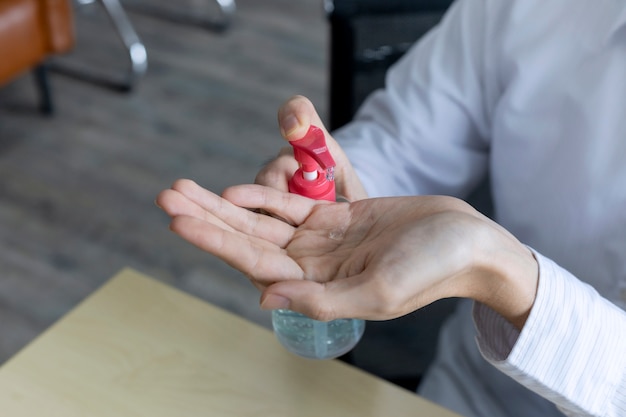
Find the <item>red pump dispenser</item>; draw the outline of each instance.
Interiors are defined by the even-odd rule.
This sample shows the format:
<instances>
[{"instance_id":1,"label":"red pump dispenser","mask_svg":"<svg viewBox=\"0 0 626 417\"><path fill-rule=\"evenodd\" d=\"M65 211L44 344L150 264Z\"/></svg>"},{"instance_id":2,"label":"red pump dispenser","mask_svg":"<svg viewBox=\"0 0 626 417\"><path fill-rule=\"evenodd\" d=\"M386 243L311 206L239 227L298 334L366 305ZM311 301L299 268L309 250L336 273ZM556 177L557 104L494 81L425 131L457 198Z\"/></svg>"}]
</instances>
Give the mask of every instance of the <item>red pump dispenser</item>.
<instances>
[{"instance_id":1,"label":"red pump dispenser","mask_svg":"<svg viewBox=\"0 0 626 417\"><path fill-rule=\"evenodd\" d=\"M335 201L335 191L334 172L335 162L330 153L326 144L324 132L319 127L311 126L305 136L301 139L289 142L294 149L294 157L300 163L300 167L289 181L288 186L290 192L314 199L321 200Z\"/></svg>"}]
</instances>

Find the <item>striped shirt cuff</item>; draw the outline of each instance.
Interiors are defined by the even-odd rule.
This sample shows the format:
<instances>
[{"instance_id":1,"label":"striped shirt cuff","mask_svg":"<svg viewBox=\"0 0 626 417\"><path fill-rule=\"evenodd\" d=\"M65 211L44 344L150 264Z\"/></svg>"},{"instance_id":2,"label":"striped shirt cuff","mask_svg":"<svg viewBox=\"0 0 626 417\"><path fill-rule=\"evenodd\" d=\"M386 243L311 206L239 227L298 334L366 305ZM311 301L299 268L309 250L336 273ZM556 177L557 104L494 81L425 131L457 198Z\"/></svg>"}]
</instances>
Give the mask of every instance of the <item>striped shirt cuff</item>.
<instances>
[{"instance_id":1,"label":"striped shirt cuff","mask_svg":"<svg viewBox=\"0 0 626 417\"><path fill-rule=\"evenodd\" d=\"M626 416L626 313L602 297L590 286L582 282L547 258L533 251L539 265L540 275L536 299L526 323L521 332L494 311L482 304L474 303L474 318L478 333L477 342L485 359L523 385L556 404L567 414L573 416Z\"/></svg>"}]
</instances>

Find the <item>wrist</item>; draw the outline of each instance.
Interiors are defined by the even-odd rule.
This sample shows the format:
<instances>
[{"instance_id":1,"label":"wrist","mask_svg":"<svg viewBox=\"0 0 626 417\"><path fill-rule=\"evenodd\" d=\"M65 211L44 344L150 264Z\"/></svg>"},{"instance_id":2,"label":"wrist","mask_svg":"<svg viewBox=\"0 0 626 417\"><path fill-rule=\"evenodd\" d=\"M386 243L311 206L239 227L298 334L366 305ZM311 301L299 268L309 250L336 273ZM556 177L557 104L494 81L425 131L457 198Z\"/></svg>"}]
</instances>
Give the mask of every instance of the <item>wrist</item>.
<instances>
[{"instance_id":1,"label":"wrist","mask_svg":"<svg viewBox=\"0 0 626 417\"><path fill-rule=\"evenodd\" d=\"M526 322L535 300L539 276L539 269L537 261L529 248L522 244L509 233L496 224L493 231L495 237L490 240L491 244L482 247L481 252L476 258L481 264L477 271L478 275L475 279L480 283L474 287L475 292L472 298L488 306L521 330Z\"/></svg>"}]
</instances>

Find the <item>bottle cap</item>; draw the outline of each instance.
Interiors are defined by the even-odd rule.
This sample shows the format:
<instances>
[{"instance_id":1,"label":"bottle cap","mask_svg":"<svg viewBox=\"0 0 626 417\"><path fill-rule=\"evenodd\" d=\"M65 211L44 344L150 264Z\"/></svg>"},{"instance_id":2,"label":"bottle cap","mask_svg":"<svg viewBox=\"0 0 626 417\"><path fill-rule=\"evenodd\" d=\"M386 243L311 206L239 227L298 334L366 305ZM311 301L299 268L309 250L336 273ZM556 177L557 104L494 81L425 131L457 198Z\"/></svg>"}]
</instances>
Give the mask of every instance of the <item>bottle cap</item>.
<instances>
[{"instance_id":1,"label":"bottle cap","mask_svg":"<svg viewBox=\"0 0 626 417\"><path fill-rule=\"evenodd\" d=\"M297 170L289 182L289 191L298 194L311 198L335 201L334 176L334 168L336 164L330 153L326 144L324 132L319 127L311 126L306 134L303 138L290 142L294 150L294 157L300 164L300 169Z\"/></svg>"}]
</instances>

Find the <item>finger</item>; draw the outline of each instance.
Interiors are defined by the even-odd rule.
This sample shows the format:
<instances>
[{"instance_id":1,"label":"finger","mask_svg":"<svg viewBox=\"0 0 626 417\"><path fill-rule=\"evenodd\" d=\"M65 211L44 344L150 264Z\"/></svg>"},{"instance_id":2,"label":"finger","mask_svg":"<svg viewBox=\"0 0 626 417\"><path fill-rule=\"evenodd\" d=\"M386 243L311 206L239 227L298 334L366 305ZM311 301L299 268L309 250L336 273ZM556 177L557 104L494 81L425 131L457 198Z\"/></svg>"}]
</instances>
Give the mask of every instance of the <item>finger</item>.
<instances>
[{"instance_id":1,"label":"finger","mask_svg":"<svg viewBox=\"0 0 626 417\"><path fill-rule=\"evenodd\" d=\"M206 210L182 194L178 191L171 189L167 189L160 192L157 197L156 202L157 206L163 210L171 217L182 215L192 216L198 218L204 218Z\"/></svg>"},{"instance_id":2,"label":"finger","mask_svg":"<svg viewBox=\"0 0 626 417\"><path fill-rule=\"evenodd\" d=\"M278 112L278 121L281 134L286 140L291 141L303 138L308 131L311 125L322 128L327 137L329 132L326 130L322 121L311 101L307 98L303 96L294 96L285 102L280 108Z\"/></svg>"},{"instance_id":3,"label":"finger","mask_svg":"<svg viewBox=\"0 0 626 417\"><path fill-rule=\"evenodd\" d=\"M261 298L261 308L266 309L284 308L299 312L317 320L328 321L343 318L357 318L369 320L385 320L399 317L410 312L405 303L400 301L397 294L389 295L388 291L382 290L375 279L371 279L364 273L345 278L333 280L328 282L319 282L306 280L278 282L267 287Z\"/></svg>"},{"instance_id":4,"label":"finger","mask_svg":"<svg viewBox=\"0 0 626 417\"><path fill-rule=\"evenodd\" d=\"M203 189L193 182L186 180L179 180L173 185L179 190L164 190L157 197L157 205L172 217L179 216L189 216L209 222L223 229L231 231L235 230L261 238L273 243L280 247L284 247L290 240L294 230L291 226L270 217L257 214L233 205L226 201L221 202L222 198Z\"/></svg>"},{"instance_id":5,"label":"finger","mask_svg":"<svg viewBox=\"0 0 626 417\"><path fill-rule=\"evenodd\" d=\"M290 279L303 279L303 270L287 255L286 251L271 243L239 232L226 230L212 223L186 216L178 216L173 218L170 227L172 231L199 248L218 257L234 268L242 272L255 281L268 284L273 282Z\"/></svg>"},{"instance_id":6,"label":"finger","mask_svg":"<svg viewBox=\"0 0 626 417\"><path fill-rule=\"evenodd\" d=\"M294 225L301 225L309 216L313 208L318 205L323 204L329 204L325 201L318 201L297 195L280 191L273 188L250 184L248 185L240 185L227 188L222 194L225 199L238 206L262 209L275 215Z\"/></svg>"},{"instance_id":7,"label":"finger","mask_svg":"<svg viewBox=\"0 0 626 417\"><path fill-rule=\"evenodd\" d=\"M179 180L173 185L173 189L195 204L200 209L188 207L187 212L181 214L195 217L216 224L216 219L222 223L233 229L248 235L269 241L283 248L290 240L295 230L292 226L277 219L242 208L240 204L235 204L201 187L191 180ZM253 205L242 205L247 208L258 208Z\"/></svg>"},{"instance_id":8,"label":"finger","mask_svg":"<svg viewBox=\"0 0 626 417\"><path fill-rule=\"evenodd\" d=\"M298 163L293 156L293 148L289 146L282 148L278 156L261 169L257 175L254 182L257 184L268 186L286 192L288 191L288 181L299 167Z\"/></svg>"}]
</instances>

